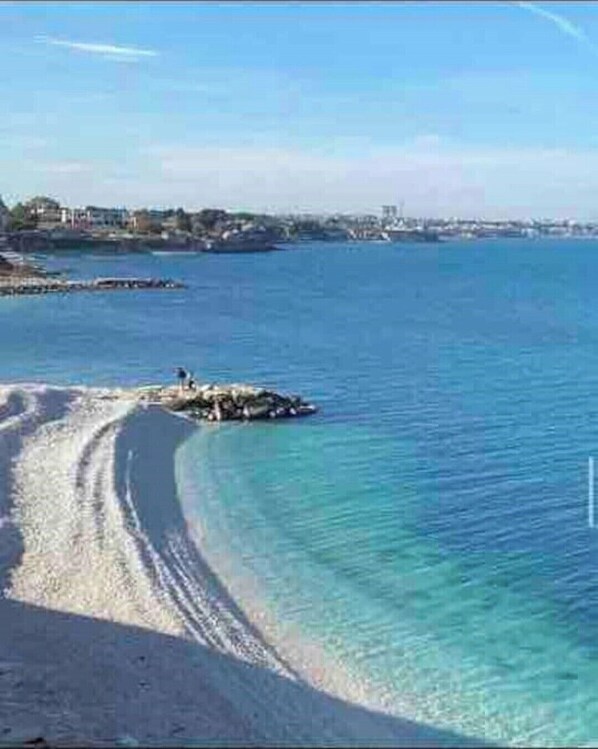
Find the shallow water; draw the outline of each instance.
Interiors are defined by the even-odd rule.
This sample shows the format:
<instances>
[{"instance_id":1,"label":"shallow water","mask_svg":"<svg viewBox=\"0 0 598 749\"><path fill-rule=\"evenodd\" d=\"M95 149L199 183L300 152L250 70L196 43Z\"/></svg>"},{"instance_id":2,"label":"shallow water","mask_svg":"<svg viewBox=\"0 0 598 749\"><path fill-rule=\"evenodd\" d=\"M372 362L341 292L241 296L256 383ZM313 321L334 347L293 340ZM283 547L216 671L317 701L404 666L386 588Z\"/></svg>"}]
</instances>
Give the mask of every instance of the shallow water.
<instances>
[{"instance_id":1,"label":"shallow water","mask_svg":"<svg viewBox=\"0 0 598 749\"><path fill-rule=\"evenodd\" d=\"M232 583L250 579L268 609L372 683L402 714L500 742L587 744L598 738L598 709L592 695L598 672L598 532L587 525L587 460L596 450L598 351L598 243L591 241L494 241L433 246L365 245L306 245L284 253L244 256L82 256L76 253L48 259L52 267L71 267L76 275L159 275L185 279L190 287L182 291L130 292L0 300L0 377L4 380L40 380L60 383L139 384L171 378L176 365L190 366L199 380L249 381L305 395L322 407L318 416L299 421L201 428L176 456L186 510L201 526L209 557L223 565Z\"/></svg>"}]
</instances>

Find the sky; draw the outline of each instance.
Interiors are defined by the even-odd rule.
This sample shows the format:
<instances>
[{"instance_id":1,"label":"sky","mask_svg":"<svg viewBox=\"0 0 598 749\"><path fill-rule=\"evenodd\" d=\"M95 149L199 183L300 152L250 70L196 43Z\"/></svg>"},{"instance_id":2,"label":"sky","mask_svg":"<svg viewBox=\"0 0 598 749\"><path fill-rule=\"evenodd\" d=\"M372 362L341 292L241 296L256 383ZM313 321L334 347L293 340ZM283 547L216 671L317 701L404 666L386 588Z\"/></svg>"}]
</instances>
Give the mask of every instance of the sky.
<instances>
[{"instance_id":1,"label":"sky","mask_svg":"<svg viewBox=\"0 0 598 749\"><path fill-rule=\"evenodd\" d=\"M8 204L44 193L68 205L183 207L191 211L209 207L266 212L379 213L381 205L404 202L405 214L414 216L510 218L543 217L598 220L598 4L579 2L178 2L0 2L0 193Z\"/></svg>"}]
</instances>

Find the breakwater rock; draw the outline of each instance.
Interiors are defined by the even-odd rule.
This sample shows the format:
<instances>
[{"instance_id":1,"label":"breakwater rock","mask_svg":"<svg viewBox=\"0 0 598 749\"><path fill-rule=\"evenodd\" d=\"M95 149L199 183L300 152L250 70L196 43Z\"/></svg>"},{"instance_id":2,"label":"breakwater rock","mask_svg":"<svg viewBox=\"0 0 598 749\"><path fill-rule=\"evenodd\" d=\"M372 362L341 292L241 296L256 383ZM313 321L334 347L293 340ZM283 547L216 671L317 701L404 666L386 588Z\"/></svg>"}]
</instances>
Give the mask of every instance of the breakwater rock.
<instances>
[{"instance_id":1,"label":"breakwater rock","mask_svg":"<svg viewBox=\"0 0 598 749\"><path fill-rule=\"evenodd\" d=\"M53 293L67 293L85 291L93 291L155 289L181 289L185 286L181 283L167 279L116 278L75 281L71 281L48 278L8 278L0 281L0 296L10 296L35 295Z\"/></svg>"},{"instance_id":2,"label":"breakwater rock","mask_svg":"<svg viewBox=\"0 0 598 749\"><path fill-rule=\"evenodd\" d=\"M174 412L182 412L199 420L216 421L247 421L261 419L274 419L305 416L316 412L318 408L295 395L283 395L273 391L242 384L220 385L209 384L196 387L192 389L173 387L143 388L138 391L141 400L159 404Z\"/></svg>"}]
</instances>

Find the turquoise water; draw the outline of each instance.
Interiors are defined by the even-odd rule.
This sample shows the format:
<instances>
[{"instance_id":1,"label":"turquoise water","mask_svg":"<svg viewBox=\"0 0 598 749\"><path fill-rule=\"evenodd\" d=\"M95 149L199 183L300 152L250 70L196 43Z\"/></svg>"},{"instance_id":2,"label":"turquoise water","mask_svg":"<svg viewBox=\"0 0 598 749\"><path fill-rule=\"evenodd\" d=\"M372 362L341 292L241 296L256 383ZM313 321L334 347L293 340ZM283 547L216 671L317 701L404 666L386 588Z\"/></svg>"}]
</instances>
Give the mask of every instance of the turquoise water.
<instances>
[{"instance_id":1,"label":"turquoise water","mask_svg":"<svg viewBox=\"0 0 598 749\"><path fill-rule=\"evenodd\" d=\"M598 709L593 696L598 673L598 531L587 527L587 458L597 452L598 381L598 243L591 241L495 241L434 246L352 245L308 245L283 253L247 256L87 257L76 254L48 259L53 267L70 267L76 275L165 275L188 280L188 290L0 300L0 377L4 380L42 380L60 383L137 384L170 378L174 365L190 366L200 380L246 380L305 395L322 407L317 417L294 422L203 427L184 445L176 459L187 513L201 525L209 557L225 559L227 575L256 584L264 606L380 690L389 704L411 717L501 742L578 745L598 740Z\"/></svg>"}]
</instances>

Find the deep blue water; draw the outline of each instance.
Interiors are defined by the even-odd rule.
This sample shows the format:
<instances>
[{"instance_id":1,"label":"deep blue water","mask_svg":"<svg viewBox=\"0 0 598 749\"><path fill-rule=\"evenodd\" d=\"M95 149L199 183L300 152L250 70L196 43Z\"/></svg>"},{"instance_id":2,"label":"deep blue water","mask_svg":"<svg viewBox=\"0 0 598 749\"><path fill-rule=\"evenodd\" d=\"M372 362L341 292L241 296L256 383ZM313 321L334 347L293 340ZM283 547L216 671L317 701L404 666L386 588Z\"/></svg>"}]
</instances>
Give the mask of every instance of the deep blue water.
<instances>
[{"instance_id":1,"label":"deep blue water","mask_svg":"<svg viewBox=\"0 0 598 749\"><path fill-rule=\"evenodd\" d=\"M589 241L494 241L427 246L314 244L265 255L85 257L77 253L47 259L52 267L71 268L76 276L129 274L171 276L189 282L183 291L130 292L0 300L0 377L4 380L39 380L59 383L140 384L171 378L175 365L191 367L200 381L248 381L306 395L322 408L318 416L300 421L201 428L179 451L177 464L188 515L201 524L209 556L226 564L226 575L253 581L269 611L346 663L353 673L377 686L405 715L502 742L580 744L598 740L598 707L593 694L598 675L598 532L587 524L587 459L598 452L598 242Z\"/></svg>"}]
</instances>

